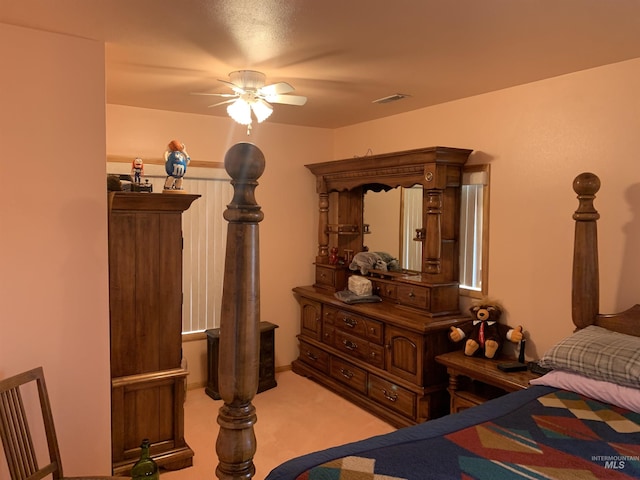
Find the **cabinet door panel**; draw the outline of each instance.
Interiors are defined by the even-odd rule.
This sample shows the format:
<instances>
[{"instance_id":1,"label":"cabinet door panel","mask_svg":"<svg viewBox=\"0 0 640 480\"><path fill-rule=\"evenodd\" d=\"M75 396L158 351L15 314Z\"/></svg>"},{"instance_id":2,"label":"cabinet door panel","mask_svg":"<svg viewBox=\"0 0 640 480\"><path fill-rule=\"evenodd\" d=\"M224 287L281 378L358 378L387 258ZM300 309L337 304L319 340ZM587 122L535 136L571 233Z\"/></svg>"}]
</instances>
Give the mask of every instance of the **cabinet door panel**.
<instances>
[{"instance_id":1,"label":"cabinet door panel","mask_svg":"<svg viewBox=\"0 0 640 480\"><path fill-rule=\"evenodd\" d=\"M321 340L321 303L304 298L300 300L301 312L301 334L314 339Z\"/></svg>"},{"instance_id":2,"label":"cabinet door panel","mask_svg":"<svg viewBox=\"0 0 640 480\"><path fill-rule=\"evenodd\" d=\"M387 349L386 362L386 370L390 373L419 385L422 385L423 375L423 357L424 341L422 335L393 326L386 326L385 344Z\"/></svg>"},{"instance_id":3,"label":"cabinet door panel","mask_svg":"<svg viewBox=\"0 0 640 480\"><path fill-rule=\"evenodd\" d=\"M116 213L110 216L110 291L112 356L111 361L111 375L117 377L180 367L181 355L182 262L181 219L179 214L137 213Z\"/></svg>"}]
</instances>

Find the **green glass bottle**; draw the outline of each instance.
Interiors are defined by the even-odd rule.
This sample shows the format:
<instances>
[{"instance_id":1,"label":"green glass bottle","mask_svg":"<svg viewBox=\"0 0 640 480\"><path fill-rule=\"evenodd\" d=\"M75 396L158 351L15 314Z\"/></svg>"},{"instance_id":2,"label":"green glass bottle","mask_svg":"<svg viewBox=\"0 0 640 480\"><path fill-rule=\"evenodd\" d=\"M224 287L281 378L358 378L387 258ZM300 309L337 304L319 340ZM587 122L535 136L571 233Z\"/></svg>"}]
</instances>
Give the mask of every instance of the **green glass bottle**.
<instances>
[{"instance_id":1,"label":"green glass bottle","mask_svg":"<svg viewBox=\"0 0 640 480\"><path fill-rule=\"evenodd\" d=\"M153 459L151 458L149 453L150 443L148 439L143 439L141 446L141 457L132 468L131 472L132 480L159 480L159 470L157 465Z\"/></svg>"}]
</instances>

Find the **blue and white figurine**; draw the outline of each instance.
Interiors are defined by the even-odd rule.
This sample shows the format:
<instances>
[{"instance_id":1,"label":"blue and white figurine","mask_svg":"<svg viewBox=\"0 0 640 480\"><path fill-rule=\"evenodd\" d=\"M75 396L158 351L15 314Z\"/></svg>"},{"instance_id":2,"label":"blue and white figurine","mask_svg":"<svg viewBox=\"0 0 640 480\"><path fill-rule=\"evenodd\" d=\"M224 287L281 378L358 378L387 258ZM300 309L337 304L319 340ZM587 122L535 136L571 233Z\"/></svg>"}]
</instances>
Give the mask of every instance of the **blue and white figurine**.
<instances>
[{"instance_id":1,"label":"blue and white figurine","mask_svg":"<svg viewBox=\"0 0 640 480\"><path fill-rule=\"evenodd\" d=\"M176 140L174 140L169 143L167 151L165 153L165 168L167 176L164 187L164 191L169 191L182 190L182 180L186 172L190 159L184 144Z\"/></svg>"}]
</instances>

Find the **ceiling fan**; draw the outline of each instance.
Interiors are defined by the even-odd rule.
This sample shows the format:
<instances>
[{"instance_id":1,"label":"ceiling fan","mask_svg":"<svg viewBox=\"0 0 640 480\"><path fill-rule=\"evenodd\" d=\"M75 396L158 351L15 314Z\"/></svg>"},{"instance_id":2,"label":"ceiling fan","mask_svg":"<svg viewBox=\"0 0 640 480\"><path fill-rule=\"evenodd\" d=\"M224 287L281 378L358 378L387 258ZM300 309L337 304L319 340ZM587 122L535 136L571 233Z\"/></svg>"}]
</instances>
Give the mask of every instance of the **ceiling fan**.
<instances>
[{"instance_id":1,"label":"ceiling fan","mask_svg":"<svg viewBox=\"0 0 640 480\"><path fill-rule=\"evenodd\" d=\"M300 106L304 105L308 99L303 96L287 95L295 89L287 82L281 82L265 85L266 77L264 73L251 70L240 70L229 73L230 81L218 80L231 88L234 93L193 93L197 95L203 95L223 97L229 99L207 106L212 107L228 104L227 112L237 123L248 126L247 134L250 133L252 118L252 111L259 123L267 119L273 111L273 104L280 104Z\"/></svg>"}]
</instances>

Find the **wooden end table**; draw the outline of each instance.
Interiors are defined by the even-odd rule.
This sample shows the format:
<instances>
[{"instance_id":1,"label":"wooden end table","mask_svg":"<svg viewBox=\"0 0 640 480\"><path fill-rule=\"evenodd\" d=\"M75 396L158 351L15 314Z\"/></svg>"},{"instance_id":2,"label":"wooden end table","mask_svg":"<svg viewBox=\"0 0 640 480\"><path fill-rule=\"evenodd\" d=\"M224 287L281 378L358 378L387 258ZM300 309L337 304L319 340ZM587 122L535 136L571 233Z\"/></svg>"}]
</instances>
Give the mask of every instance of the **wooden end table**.
<instances>
[{"instance_id":1,"label":"wooden end table","mask_svg":"<svg viewBox=\"0 0 640 480\"><path fill-rule=\"evenodd\" d=\"M482 357L471 357L464 355L463 351L454 351L435 357L436 361L446 367L449 377L448 391L450 395L450 413L456 413L467 408L481 404L490 399L498 397L508 393L528 388L530 380L537 378L540 376L527 370L518 372L503 372L497 368L498 363L512 362L514 358L501 357L494 359L489 359Z\"/></svg>"}]
</instances>

